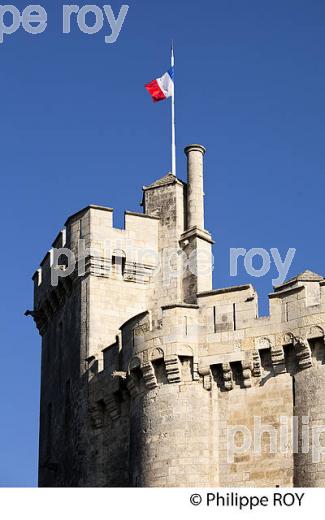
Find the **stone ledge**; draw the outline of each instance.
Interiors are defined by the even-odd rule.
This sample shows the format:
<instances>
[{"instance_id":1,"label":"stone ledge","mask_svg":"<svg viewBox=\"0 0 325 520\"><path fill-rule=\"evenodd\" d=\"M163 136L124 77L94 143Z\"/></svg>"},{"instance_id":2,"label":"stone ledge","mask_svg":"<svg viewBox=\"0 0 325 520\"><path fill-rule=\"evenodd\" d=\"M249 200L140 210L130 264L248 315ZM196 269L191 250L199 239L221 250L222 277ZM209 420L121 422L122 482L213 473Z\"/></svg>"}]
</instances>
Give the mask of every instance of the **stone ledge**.
<instances>
[{"instance_id":1,"label":"stone ledge","mask_svg":"<svg viewBox=\"0 0 325 520\"><path fill-rule=\"evenodd\" d=\"M129 215L132 216L140 217L149 219L154 220L160 221L160 217L157 217L153 216L138 212L126 211L124 212L125 216Z\"/></svg>"},{"instance_id":2,"label":"stone ledge","mask_svg":"<svg viewBox=\"0 0 325 520\"><path fill-rule=\"evenodd\" d=\"M242 291L250 289L254 290L253 286L250 284L245 284L247 285L233 286L232 286L224 288L216 289L199 293L197 293L197 298L222 294L233 292Z\"/></svg>"},{"instance_id":3,"label":"stone ledge","mask_svg":"<svg viewBox=\"0 0 325 520\"><path fill-rule=\"evenodd\" d=\"M206 230L197 227L193 227L191 228L186 230L181 236L179 242L181 243L193 237L200 238L213 245L215 243L211 236L211 234Z\"/></svg>"},{"instance_id":4,"label":"stone ledge","mask_svg":"<svg viewBox=\"0 0 325 520\"><path fill-rule=\"evenodd\" d=\"M170 310L176 308L182 308L195 309L199 309L199 305L193 304L179 303L175 303L177 304L172 304L161 307L163 311L164 310Z\"/></svg>"},{"instance_id":5,"label":"stone ledge","mask_svg":"<svg viewBox=\"0 0 325 520\"><path fill-rule=\"evenodd\" d=\"M109 212L113 212L113 208L97 205L89 205L75 213L68 217L67 221L65 222L65 226L67 226L70 222L72 220L76 218L79 218L85 213L89 210L92 209L104 211Z\"/></svg>"},{"instance_id":6,"label":"stone ledge","mask_svg":"<svg viewBox=\"0 0 325 520\"><path fill-rule=\"evenodd\" d=\"M296 287L285 289L284 290L272 293L269 294L269 298L275 298L283 296L285 296L293 294L300 292L305 289L305 286L300 286Z\"/></svg>"}]
</instances>

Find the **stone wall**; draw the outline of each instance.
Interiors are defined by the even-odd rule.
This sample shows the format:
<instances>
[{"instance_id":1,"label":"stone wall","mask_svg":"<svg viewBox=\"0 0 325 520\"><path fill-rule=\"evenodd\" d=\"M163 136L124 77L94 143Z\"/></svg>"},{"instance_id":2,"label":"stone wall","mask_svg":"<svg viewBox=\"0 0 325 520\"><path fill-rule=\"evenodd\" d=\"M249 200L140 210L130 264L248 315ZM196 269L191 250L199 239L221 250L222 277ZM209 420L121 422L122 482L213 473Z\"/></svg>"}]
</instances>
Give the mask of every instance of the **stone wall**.
<instances>
[{"instance_id":1,"label":"stone wall","mask_svg":"<svg viewBox=\"0 0 325 520\"><path fill-rule=\"evenodd\" d=\"M310 436L313 426L325 426L324 392L325 388L325 278L307 271L276 288L270 296L270 316L258 317L258 296L251 285L212 290L212 259L208 260L204 270L193 273L183 267L191 255L194 268L201 265L203 255L209 255L213 241L204 227L202 168L203 148L196 145L187 150L188 155L195 154L189 162L189 178L195 189L188 191L186 184L169 174L144 189L143 204L144 214L126 212L124 229L113 228L113 209L90 206L70 217L34 275L34 310L27 313L32 315L42 337L42 363L39 482L43 486L258 486L325 485L324 461L314 462L310 453L297 455L290 443L270 454L270 433L263 434L260 454L252 446L229 461L228 429L236 425L253 436L256 416L263 426L271 426L278 437L282 428L281 417L308 416ZM57 268L61 275L55 287L51 281L54 248L69 248L76 257L76 269L69 274L64 254ZM84 253L80 252L80 239L84 245Z\"/></svg>"}]
</instances>

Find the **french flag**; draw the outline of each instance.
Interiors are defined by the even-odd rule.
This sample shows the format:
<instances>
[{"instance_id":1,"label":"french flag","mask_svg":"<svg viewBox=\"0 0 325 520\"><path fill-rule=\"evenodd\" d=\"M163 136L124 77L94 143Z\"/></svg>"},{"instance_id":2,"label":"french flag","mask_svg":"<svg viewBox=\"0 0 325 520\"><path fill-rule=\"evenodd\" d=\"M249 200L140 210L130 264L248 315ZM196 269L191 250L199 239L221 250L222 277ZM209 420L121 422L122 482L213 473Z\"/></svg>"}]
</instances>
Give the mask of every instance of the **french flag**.
<instances>
[{"instance_id":1,"label":"french flag","mask_svg":"<svg viewBox=\"0 0 325 520\"><path fill-rule=\"evenodd\" d=\"M148 84L145 85L145 87L151 96L154 103L168 98L174 96L174 66L172 66L163 76L159 78L154 80Z\"/></svg>"}]
</instances>

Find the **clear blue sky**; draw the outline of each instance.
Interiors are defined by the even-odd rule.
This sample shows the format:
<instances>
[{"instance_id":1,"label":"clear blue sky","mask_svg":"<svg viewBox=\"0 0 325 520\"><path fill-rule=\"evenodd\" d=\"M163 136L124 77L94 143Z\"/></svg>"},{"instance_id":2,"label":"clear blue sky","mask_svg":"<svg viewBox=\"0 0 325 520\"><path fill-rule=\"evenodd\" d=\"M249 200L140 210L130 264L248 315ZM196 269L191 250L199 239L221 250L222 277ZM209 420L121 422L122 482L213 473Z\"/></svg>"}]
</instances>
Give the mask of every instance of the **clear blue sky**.
<instances>
[{"instance_id":1,"label":"clear blue sky","mask_svg":"<svg viewBox=\"0 0 325 520\"><path fill-rule=\"evenodd\" d=\"M325 275L324 211L325 71L325 3L321 0L210 0L199 2L193 0L129 1L130 9L117 43L110 45L104 43L105 30L94 36L87 36L74 29L70 35L61 34L61 5L68 2L42 1L49 15L49 29L42 35L30 36L22 31L6 38L0 49L1 83L0 156L2 193L1 216L2 227L1 340L2 346L0 456L0 486L34 486L37 482L38 421L40 360L40 339L31 320L23 317L24 310L32 307L32 275L68 215L90 203L116 207L115 223L120 226L124 209L138 210L142 186L165 174L170 168L169 102L153 105L143 85L168 69L170 40L174 37L176 50L178 173L185 179L184 146L192 142L206 144L206 226L216 239L214 284L218 287L250 282L259 290L261 315L268 312L267 295L271 290L276 271L261 279L252 279L241 269L238 278L229 277L229 247L277 247L283 256L290 246L298 249L289 276L308 268ZM115 11L122 4L113 1Z\"/></svg>"}]
</instances>

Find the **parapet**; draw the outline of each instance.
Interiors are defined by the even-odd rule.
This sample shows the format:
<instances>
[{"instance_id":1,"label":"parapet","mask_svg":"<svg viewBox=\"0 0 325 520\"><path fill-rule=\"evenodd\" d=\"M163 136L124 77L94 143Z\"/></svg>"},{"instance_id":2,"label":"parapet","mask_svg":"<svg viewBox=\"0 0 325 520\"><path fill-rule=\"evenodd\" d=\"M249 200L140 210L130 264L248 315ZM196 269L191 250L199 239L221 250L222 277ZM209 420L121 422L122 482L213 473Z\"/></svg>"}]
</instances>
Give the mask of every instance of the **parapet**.
<instances>
[{"instance_id":1,"label":"parapet","mask_svg":"<svg viewBox=\"0 0 325 520\"><path fill-rule=\"evenodd\" d=\"M270 328L266 334L238 335L236 341L236 330L227 339L219 340L209 333L210 322L206 307L180 303L163 307L161 319L154 320L150 311L143 312L127 321L121 328L121 358L117 350L110 359L110 364L125 381L134 396L139 392L152 390L161 384L188 383L195 381L202 383L204 389L211 390L213 382L224 392L239 388L262 387L268 379L286 373L293 374L321 363L325 363L325 349L319 350L319 342L324 343L325 313L315 315L312 323L295 328L278 327L275 334ZM254 289L250 285L215 291L214 297L229 297L233 292L237 292L236 297L254 296ZM320 320L324 326L319 325Z\"/></svg>"},{"instance_id":2,"label":"parapet","mask_svg":"<svg viewBox=\"0 0 325 520\"><path fill-rule=\"evenodd\" d=\"M73 214L68 218L62 231L58 234L33 277L34 285L34 310L44 317L39 319L39 324L47 322L70 294L74 283L82 279L89 274L99 277L104 277L123 280L130 283L146 284L150 282L150 278L157 265L158 251L158 234L159 218L135 212L126 211L124 229L113 228L113 208L91 205ZM40 325L39 328L43 333L44 327Z\"/></svg>"}]
</instances>

